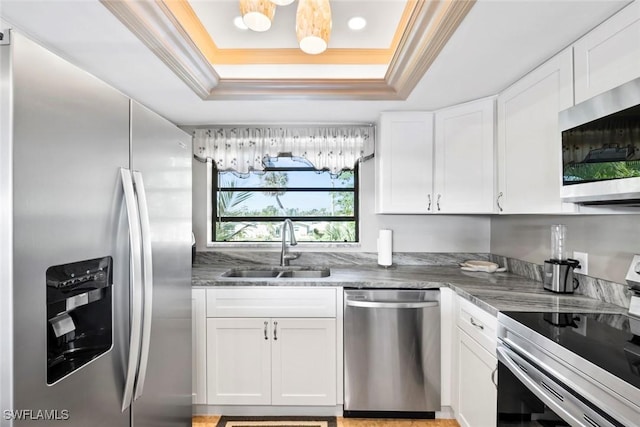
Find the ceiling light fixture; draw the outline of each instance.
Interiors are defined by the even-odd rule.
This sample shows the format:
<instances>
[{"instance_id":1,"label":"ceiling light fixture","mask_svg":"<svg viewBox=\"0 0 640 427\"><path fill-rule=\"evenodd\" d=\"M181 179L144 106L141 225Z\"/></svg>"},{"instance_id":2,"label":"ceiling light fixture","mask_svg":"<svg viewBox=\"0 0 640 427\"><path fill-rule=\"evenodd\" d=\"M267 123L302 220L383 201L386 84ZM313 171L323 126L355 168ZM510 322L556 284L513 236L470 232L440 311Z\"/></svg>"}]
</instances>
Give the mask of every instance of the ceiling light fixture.
<instances>
[{"instance_id":1,"label":"ceiling light fixture","mask_svg":"<svg viewBox=\"0 0 640 427\"><path fill-rule=\"evenodd\" d=\"M240 10L244 24L250 29L254 31L261 32L269 30L270 27L275 14L276 5L270 0L240 0Z\"/></svg>"},{"instance_id":2,"label":"ceiling light fixture","mask_svg":"<svg viewBox=\"0 0 640 427\"><path fill-rule=\"evenodd\" d=\"M331 14L331 9L329 0L299 0L296 17L296 32L300 48L304 52L308 54L319 54L325 51L328 45L332 25Z\"/></svg>"},{"instance_id":3,"label":"ceiling light fixture","mask_svg":"<svg viewBox=\"0 0 640 427\"><path fill-rule=\"evenodd\" d=\"M348 26L351 30L356 31L362 30L366 27L367 23L366 19L362 17L358 16L354 17L353 17L348 20Z\"/></svg>"},{"instance_id":4,"label":"ceiling light fixture","mask_svg":"<svg viewBox=\"0 0 640 427\"><path fill-rule=\"evenodd\" d=\"M271 0L273 3L279 6L286 6L292 3L293 3L294 0Z\"/></svg>"}]
</instances>

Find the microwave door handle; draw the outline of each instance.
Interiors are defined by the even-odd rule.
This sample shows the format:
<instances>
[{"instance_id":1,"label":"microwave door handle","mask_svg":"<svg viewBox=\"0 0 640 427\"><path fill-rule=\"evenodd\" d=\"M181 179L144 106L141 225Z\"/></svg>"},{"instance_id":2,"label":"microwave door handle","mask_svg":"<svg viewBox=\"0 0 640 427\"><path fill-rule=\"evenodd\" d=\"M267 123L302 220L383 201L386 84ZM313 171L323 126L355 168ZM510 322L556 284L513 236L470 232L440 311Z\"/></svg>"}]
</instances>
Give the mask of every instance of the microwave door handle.
<instances>
[{"instance_id":1,"label":"microwave door handle","mask_svg":"<svg viewBox=\"0 0 640 427\"><path fill-rule=\"evenodd\" d=\"M141 338L142 296L141 284L142 280L141 251L142 244L141 239L138 206L136 202L134 187L130 170L123 168L120 169L129 229L130 279L130 305L131 325L130 330L129 353L123 396L122 413L131 405L135 381L137 374L140 354Z\"/></svg>"},{"instance_id":2,"label":"microwave door handle","mask_svg":"<svg viewBox=\"0 0 640 427\"><path fill-rule=\"evenodd\" d=\"M145 189L141 172L137 171L133 171L133 179L139 207L142 241L142 258L143 262L142 266L143 278L143 311L142 334L140 361L137 379L135 388L134 401L142 395L147 372L150 344L150 338L152 322L153 290L153 271L152 254L151 235L149 215Z\"/></svg>"}]
</instances>

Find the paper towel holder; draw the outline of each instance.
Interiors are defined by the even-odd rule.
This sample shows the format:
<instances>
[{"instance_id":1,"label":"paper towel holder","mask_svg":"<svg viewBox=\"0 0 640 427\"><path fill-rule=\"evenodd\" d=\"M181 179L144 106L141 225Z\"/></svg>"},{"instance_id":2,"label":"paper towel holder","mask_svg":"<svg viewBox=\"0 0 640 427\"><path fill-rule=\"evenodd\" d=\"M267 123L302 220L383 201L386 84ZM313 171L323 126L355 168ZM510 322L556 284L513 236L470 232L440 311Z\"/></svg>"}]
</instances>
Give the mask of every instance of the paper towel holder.
<instances>
[{"instance_id":1,"label":"paper towel holder","mask_svg":"<svg viewBox=\"0 0 640 427\"><path fill-rule=\"evenodd\" d=\"M377 241L377 250L378 254L377 261L377 265L385 269L394 268L393 259L393 231L389 229L380 229Z\"/></svg>"}]
</instances>

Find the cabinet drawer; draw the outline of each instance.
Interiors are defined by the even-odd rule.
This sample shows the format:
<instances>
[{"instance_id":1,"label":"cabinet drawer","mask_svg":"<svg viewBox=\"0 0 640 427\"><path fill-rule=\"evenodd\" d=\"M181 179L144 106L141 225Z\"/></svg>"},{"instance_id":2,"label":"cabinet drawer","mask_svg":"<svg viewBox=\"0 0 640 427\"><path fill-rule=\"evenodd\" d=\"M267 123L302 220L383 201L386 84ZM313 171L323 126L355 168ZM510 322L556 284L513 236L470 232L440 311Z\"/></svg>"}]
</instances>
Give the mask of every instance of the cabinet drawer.
<instances>
[{"instance_id":1,"label":"cabinet drawer","mask_svg":"<svg viewBox=\"0 0 640 427\"><path fill-rule=\"evenodd\" d=\"M331 318L336 317L336 288L280 288L251 287L249 288L220 288L207 290L207 317L300 317L313 318L326 317Z\"/></svg>"},{"instance_id":2,"label":"cabinet drawer","mask_svg":"<svg viewBox=\"0 0 640 427\"><path fill-rule=\"evenodd\" d=\"M465 299L459 299L459 306L458 326L490 353L495 356L496 352L497 336L497 318Z\"/></svg>"}]
</instances>

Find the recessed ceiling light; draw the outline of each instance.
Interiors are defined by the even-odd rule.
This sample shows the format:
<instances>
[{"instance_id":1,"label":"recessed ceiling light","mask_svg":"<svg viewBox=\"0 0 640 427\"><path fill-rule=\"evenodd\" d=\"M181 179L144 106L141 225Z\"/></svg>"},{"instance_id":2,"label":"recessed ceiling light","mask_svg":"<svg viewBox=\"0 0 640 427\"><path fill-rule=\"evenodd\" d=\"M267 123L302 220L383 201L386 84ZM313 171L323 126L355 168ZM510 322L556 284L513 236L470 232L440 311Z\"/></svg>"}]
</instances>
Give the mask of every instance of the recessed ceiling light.
<instances>
[{"instance_id":1,"label":"recessed ceiling light","mask_svg":"<svg viewBox=\"0 0 640 427\"><path fill-rule=\"evenodd\" d=\"M248 28L245 24L242 17L240 16L238 16L234 18L233 22L235 26L239 29L243 30L247 30Z\"/></svg>"},{"instance_id":2,"label":"recessed ceiling light","mask_svg":"<svg viewBox=\"0 0 640 427\"><path fill-rule=\"evenodd\" d=\"M365 19L363 17L357 16L349 19L348 23L348 27L352 30L356 31L361 30L365 28L367 23Z\"/></svg>"}]
</instances>

